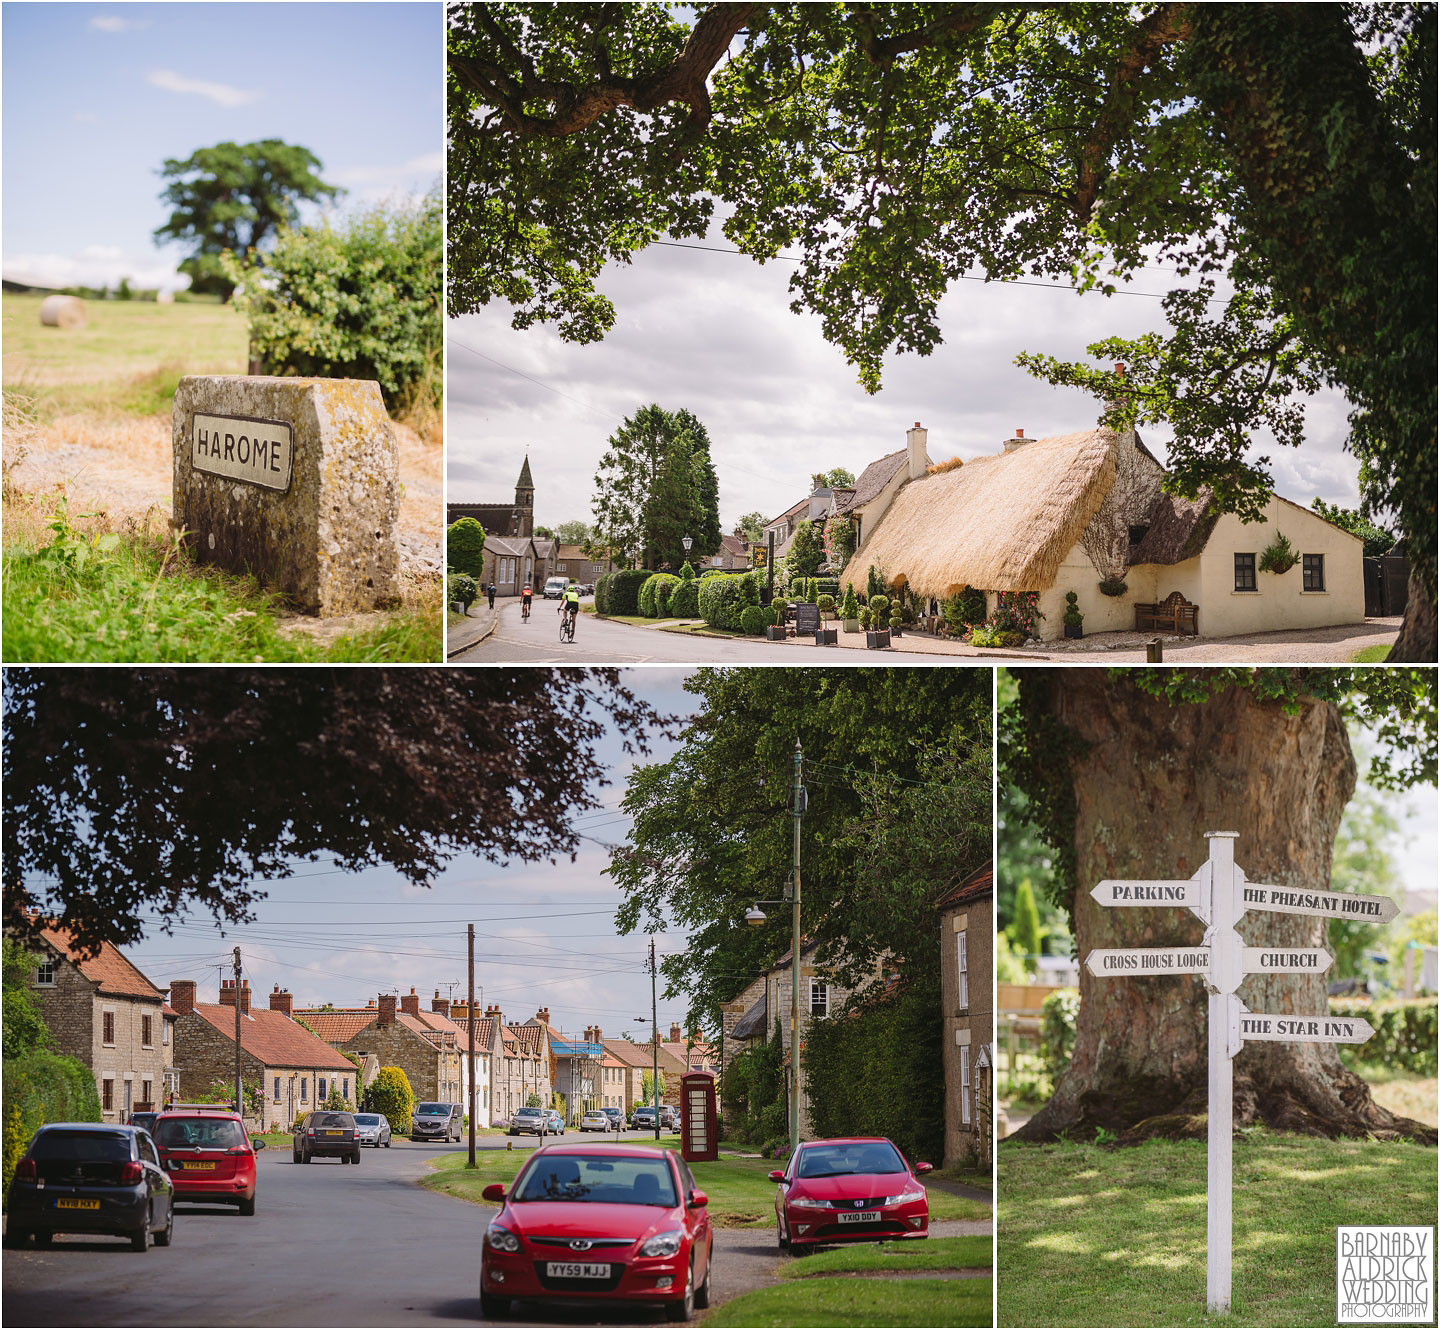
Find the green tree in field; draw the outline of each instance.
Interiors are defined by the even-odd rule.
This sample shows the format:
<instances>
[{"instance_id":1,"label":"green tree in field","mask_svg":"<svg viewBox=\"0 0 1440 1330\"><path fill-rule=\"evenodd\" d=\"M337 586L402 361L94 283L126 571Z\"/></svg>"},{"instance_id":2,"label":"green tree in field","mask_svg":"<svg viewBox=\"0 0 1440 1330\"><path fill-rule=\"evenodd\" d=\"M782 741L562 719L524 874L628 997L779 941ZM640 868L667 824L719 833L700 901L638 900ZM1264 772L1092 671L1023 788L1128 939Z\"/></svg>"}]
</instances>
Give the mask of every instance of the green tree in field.
<instances>
[{"instance_id":1,"label":"green tree in field","mask_svg":"<svg viewBox=\"0 0 1440 1330\"><path fill-rule=\"evenodd\" d=\"M450 525L447 531L446 552L447 568L464 573L478 580L482 575L486 534L480 522L470 517L462 517Z\"/></svg>"},{"instance_id":2,"label":"green tree in field","mask_svg":"<svg viewBox=\"0 0 1440 1330\"><path fill-rule=\"evenodd\" d=\"M655 404L638 409L610 438L596 475L591 543L619 550L637 549L640 567L677 566L685 559L683 537L692 537L692 556L699 558L718 552L721 537L718 514L718 490L706 426L688 410L669 411Z\"/></svg>"},{"instance_id":3,"label":"green tree in field","mask_svg":"<svg viewBox=\"0 0 1440 1330\"><path fill-rule=\"evenodd\" d=\"M1390 895L1403 905L1404 893L1391 850L1405 840L1388 800L1368 781L1368 754L1363 743L1352 738L1352 745L1366 769L1343 813L1335 844L1329 889ZM1385 951L1387 939L1400 923L1378 926L1350 920L1331 919L1327 939L1336 961L1326 977L1331 980L1371 976L1372 968L1365 958L1366 951ZM1391 972L1384 977L1398 986L1401 974Z\"/></svg>"},{"instance_id":4,"label":"green tree in field","mask_svg":"<svg viewBox=\"0 0 1440 1330\"><path fill-rule=\"evenodd\" d=\"M1016 888L1014 917L1009 927L1009 935L1020 960L1032 972L1035 968L1034 958L1041 954L1042 938L1039 916L1032 887L1028 878L1023 878Z\"/></svg>"},{"instance_id":5,"label":"green tree in field","mask_svg":"<svg viewBox=\"0 0 1440 1330\"><path fill-rule=\"evenodd\" d=\"M448 47L450 307L458 315L500 298L514 306L516 327L554 320L568 340L597 341L614 324L615 309L596 287L601 270L662 238L704 237L719 214L727 240L759 262L793 253L792 310L812 314L874 392L887 354L930 354L942 342L939 309L947 289L977 270L993 281L1042 276L1104 293L1150 264L1177 272L1162 307L1170 328L1129 342L1136 372L1119 395L1113 373L1032 356L1023 362L1040 376L1095 392L1108 419L1164 418L1174 430L1170 485L1185 495L1207 487L1220 507L1247 514L1271 483L1269 461L1247 445L1264 426L1284 445L1304 446L1304 431L1286 393L1329 383L1353 404L1349 447L1361 460L1362 512L1395 515L1418 583L1394 659L1435 660L1436 494L1436 6L1416 5L1139 4L1135 5L813 4L612 7L469 5L452 10Z\"/></svg>"},{"instance_id":6,"label":"green tree in field","mask_svg":"<svg viewBox=\"0 0 1440 1330\"><path fill-rule=\"evenodd\" d=\"M281 228L298 223L300 203L334 200L344 191L319 179L320 160L307 149L274 138L246 144L226 142L197 150L185 159L167 158L158 173L167 183L160 197L173 211L166 223L154 231L156 242L183 241L196 251L179 268L191 276L193 291L231 296L236 282L223 269L220 256L227 251L240 255L273 242Z\"/></svg>"},{"instance_id":7,"label":"green tree in field","mask_svg":"<svg viewBox=\"0 0 1440 1330\"><path fill-rule=\"evenodd\" d=\"M591 538L591 529L588 523L580 520L571 520L560 523L554 530L553 537L558 543L570 545L584 546Z\"/></svg>"},{"instance_id":8,"label":"green tree in field","mask_svg":"<svg viewBox=\"0 0 1440 1330\"><path fill-rule=\"evenodd\" d=\"M812 578L826 560L822 523L805 520L797 525L787 557L787 567L792 574Z\"/></svg>"},{"instance_id":9,"label":"green tree in field","mask_svg":"<svg viewBox=\"0 0 1440 1330\"><path fill-rule=\"evenodd\" d=\"M408 1134L411 1128L415 1099L408 1077L401 1067L381 1067L375 1079L363 1092L361 1106L363 1111L379 1113L386 1117L392 1131L397 1134Z\"/></svg>"},{"instance_id":10,"label":"green tree in field","mask_svg":"<svg viewBox=\"0 0 1440 1330\"><path fill-rule=\"evenodd\" d=\"M226 254L221 263L227 276L238 285L234 302L249 324L250 352L266 373L377 380L392 413L430 424L437 422L443 396L441 290L443 247L440 198L436 193L413 205L383 205L304 228L282 227L271 246Z\"/></svg>"},{"instance_id":11,"label":"green tree in field","mask_svg":"<svg viewBox=\"0 0 1440 1330\"><path fill-rule=\"evenodd\" d=\"M832 489L853 488L855 484L855 475L845 467L835 467L821 474L825 486Z\"/></svg>"}]
</instances>

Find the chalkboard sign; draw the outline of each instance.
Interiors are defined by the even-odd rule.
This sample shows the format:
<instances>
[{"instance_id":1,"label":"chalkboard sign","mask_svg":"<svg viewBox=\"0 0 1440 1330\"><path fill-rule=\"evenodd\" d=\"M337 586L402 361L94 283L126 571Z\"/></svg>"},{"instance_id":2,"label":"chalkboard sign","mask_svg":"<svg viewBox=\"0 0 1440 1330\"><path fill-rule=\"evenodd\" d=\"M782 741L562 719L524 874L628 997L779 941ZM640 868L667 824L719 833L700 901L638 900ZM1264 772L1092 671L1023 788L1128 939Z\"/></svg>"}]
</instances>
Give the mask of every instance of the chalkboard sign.
<instances>
[{"instance_id":1,"label":"chalkboard sign","mask_svg":"<svg viewBox=\"0 0 1440 1330\"><path fill-rule=\"evenodd\" d=\"M797 633L808 633L813 632L819 628L821 624L820 612L816 605L803 602L795 604L795 622Z\"/></svg>"}]
</instances>

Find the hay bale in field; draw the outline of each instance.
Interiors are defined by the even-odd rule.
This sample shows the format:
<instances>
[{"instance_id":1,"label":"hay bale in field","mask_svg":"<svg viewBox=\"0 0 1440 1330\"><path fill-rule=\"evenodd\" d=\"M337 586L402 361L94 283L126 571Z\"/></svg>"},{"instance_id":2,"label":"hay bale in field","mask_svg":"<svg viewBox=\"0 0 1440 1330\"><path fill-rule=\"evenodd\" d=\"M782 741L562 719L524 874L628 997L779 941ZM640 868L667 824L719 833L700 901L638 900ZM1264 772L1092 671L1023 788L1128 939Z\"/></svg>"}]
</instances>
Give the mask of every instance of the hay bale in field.
<instances>
[{"instance_id":1,"label":"hay bale in field","mask_svg":"<svg viewBox=\"0 0 1440 1330\"><path fill-rule=\"evenodd\" d=\"M76 297L61 295L51 295L44 299L40 307L40 322L44 326L66 329L84 327L87 321L87 313L84 301Z\"/></svg>"}]
</instances>

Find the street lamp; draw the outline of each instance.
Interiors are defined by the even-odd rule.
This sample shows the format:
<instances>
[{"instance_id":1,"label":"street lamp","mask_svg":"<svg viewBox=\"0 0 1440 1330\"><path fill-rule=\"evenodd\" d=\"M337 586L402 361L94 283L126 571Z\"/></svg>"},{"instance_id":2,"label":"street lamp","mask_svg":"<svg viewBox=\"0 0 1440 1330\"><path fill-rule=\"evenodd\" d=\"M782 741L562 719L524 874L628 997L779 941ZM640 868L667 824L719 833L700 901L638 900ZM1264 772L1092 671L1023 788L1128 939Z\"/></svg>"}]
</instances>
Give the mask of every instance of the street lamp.
<instances>
[{"instance_id":1,"label":"street lamp","mask_svg":"<svg viewBox=\"0 0 1440 1330\"><path fill-rule=\"evenodd\" d=\"M690 551L694 542L692 537L687 535L681 539L686 561L688 563Z\"/></svg>"},{"instance_id":2,"label":"street lamp","mask_svg":"<svg viewBox=\"0 0 1440 1330\"><path fill-rule=\"evenodd\" d=\"M784 899L759 901L748 910L744 917L747 925L758 926L766 922L766 914L758 907L763 904L790 904L792 908L792 986L790 1131L792 1152L799 1148L800 1045L799 1032L801 961L801 886L800 849L801 819L807 804L806 792L801 780L803 756L800 742L797 738L793 762L793 852L791 880Z\"/></svg>"}]
</instances>

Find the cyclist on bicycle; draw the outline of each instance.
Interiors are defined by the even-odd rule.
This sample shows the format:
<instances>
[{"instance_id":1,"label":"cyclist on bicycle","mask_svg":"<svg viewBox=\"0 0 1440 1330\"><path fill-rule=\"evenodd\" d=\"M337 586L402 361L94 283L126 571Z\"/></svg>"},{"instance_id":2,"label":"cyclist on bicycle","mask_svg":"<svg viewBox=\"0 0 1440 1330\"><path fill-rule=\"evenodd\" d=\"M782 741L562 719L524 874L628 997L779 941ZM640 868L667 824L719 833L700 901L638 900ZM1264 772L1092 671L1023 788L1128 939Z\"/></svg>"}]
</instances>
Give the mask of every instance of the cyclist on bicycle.
<instances>
[{"instance_id":1,"label":"cyclist on bicycle","mask_svg":"<svg viewBox=\"0 0 1440 1330\"><path fill-rule=\"evenodd\" d=\"M522 620L528 620L530 613L532 602L532 586L527 582L522 589Z\"/></svg>"},{"instance_id":2,"label":"cyclist on bicycle","mask_svg":"<svg viewBox=\"0 0 1440 1330\"><path fill-rule=\"evenodd\" d=\"M580 610L580 596L578 584L572 582L567 587L563 595L559 612L568 616L570 628L572 635Z\"/></svg>"}]
</instances>

